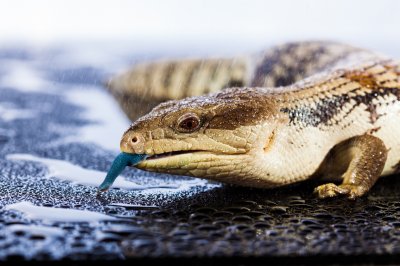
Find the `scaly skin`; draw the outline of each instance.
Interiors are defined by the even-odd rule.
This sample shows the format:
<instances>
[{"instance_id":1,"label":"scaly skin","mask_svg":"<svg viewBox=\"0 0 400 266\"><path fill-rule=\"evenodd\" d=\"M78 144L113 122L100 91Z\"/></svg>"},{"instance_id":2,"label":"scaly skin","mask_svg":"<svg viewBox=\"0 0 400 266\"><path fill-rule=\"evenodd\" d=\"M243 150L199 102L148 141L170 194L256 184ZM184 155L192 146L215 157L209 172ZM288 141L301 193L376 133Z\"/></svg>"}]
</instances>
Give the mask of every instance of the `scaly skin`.
<instances>
[{"instance_id":1,"label":"scaly skin","mask_svg":"<svg viewBox=\"0 0 400 266\"><path fill-rule=\"evenodd\" d=\"M241 185L265 188L277 187L317 177L342 182L338 185L329 183L316 188L315 193L322 198L343 195L353 198L361 196L371 188L379 176L393 174L399 169L400 153L400 64L375 54L360 49L338 44L309 42L285 45L265 54L269 56L253 56L247 62L254 62L245 68L249 73L243 76L243 84L262 86L281 84L288 86L275 88L259 87L236 87L205 95L170 101L160 104L149 113L135 121L122 137L121 146L122 152L155 155L164 153L163 157L146 159L136 166L145 170L206 178ZM290 56L294 57L300 67L295 68ZM168 152L179 152L166 157ZM126 90L134 94L129 85Z\"/></svg>"}]
</instances>

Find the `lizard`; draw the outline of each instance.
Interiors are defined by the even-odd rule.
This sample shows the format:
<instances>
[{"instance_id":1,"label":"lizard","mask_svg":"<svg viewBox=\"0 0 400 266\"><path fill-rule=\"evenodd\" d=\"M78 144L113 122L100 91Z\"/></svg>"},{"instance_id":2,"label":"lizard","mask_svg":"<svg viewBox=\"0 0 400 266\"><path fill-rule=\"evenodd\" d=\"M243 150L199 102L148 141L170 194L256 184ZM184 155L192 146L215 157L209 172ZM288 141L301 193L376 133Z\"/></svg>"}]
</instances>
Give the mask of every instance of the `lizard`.
<instances>
[{"instance_id":1,"label":"lizard","mask_svg":"<svg viewBox=\"0 0 400 266\"><path fill-rule=\"evenodd\" d=\"M215 59L191 61L192 71L179 88L171 80L185 77L189 71L184 72L180 66L187 66L187 61L165 61L141 65L127 73L111 80L109 86L114 94L126 99L121 106L134 122L122 136L120 148L124 154L139 154L146 156L135 166L142 170L204 178L238 185L261 188L273 188L317 178L327 182L316 187L314 193L320 198L343 196L354 199L367 193L379 177L397 173L400 168L400 63L377 53L342 44L329 42L299 42L286 44L274 49L245 58L225 59L221 61L224 75L215 66ZM148 113L137 119L129 105L135 104L125 98L140 93L146 85L150 88L146 94L157 102L169 97L169 101L159 103ZM197 95L190 95L198 84L208 89L194 91ZM145 75L144 80L128 79L132 76L137 78ZM207 67L214 66L214 71L205 71Z\"/></svg>"}]
</instances>

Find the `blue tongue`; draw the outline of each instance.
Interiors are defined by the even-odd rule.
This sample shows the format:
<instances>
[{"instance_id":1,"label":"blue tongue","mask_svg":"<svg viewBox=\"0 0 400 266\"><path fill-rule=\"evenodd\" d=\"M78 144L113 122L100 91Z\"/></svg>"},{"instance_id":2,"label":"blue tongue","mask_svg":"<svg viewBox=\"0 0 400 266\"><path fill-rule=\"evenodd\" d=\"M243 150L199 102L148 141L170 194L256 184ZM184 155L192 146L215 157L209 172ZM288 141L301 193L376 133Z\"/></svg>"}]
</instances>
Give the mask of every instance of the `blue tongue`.
<instances>
[{"instance_id":1,"label":"blue tongue","mask_svg":"<svg viewBox=\"0 0 400 266\"><path fill-rule=\"evenodd\" d=\"M117 156L113 162L111 167L106 176L105 179L98 189L102 192L108 190L118 176L124 169L126 166L130 166L135 165L142 161L146 158L146 154L130 154L122 152Z\"/></svg>"}]
</instances>

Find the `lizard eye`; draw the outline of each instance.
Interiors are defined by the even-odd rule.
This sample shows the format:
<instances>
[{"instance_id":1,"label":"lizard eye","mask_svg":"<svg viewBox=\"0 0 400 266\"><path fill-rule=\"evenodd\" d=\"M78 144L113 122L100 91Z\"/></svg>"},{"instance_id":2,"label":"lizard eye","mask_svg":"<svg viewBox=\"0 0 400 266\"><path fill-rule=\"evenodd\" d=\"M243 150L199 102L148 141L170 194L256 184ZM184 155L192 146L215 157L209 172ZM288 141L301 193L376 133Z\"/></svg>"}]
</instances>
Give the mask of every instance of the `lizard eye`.
<instances>
[{"instance_id":1,"label":"lizard eye","mask_svg":"<svg viewBox=\"0 0 400 266\"><path fill-rule=\"evenodd\" d=\"M179 118L178 121L177 126L178 124L178 131L185 133L189 133L194 131L198 129L200 126L200 120L198 116L196 114L192 113L187 113Z\"/></svg>"}]
</instances>

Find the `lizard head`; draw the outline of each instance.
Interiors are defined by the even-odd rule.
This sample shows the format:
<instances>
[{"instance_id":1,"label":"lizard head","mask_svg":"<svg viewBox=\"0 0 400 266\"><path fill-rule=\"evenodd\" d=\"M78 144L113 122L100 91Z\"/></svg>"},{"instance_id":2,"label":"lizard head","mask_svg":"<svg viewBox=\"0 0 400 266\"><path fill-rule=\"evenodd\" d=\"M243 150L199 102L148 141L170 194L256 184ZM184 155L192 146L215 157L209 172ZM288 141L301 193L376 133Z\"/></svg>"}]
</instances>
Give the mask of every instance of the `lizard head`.
<instances>
[{"instance_id":1,"label":"lizard head","mask_svg":"<svg viewBox=\"0 0 400 266\"><path fill-rule=\"evenodd\" d=\"M272 99L263 90L230 88L221 92L198 97L192 97L177 101L169 101L156 106L151 112L135 121L123 135L120 146L123 153L147 154L147 159L138 164L138 168L151 171L192 176L243 184L247 182L237 177L251 176L251 170L258 171L254 164L261 163L256 160L258 152L264 152L273 132L277 109ZM254 180L249 182L254 184Z\"/></svg>"}]
</instances>

